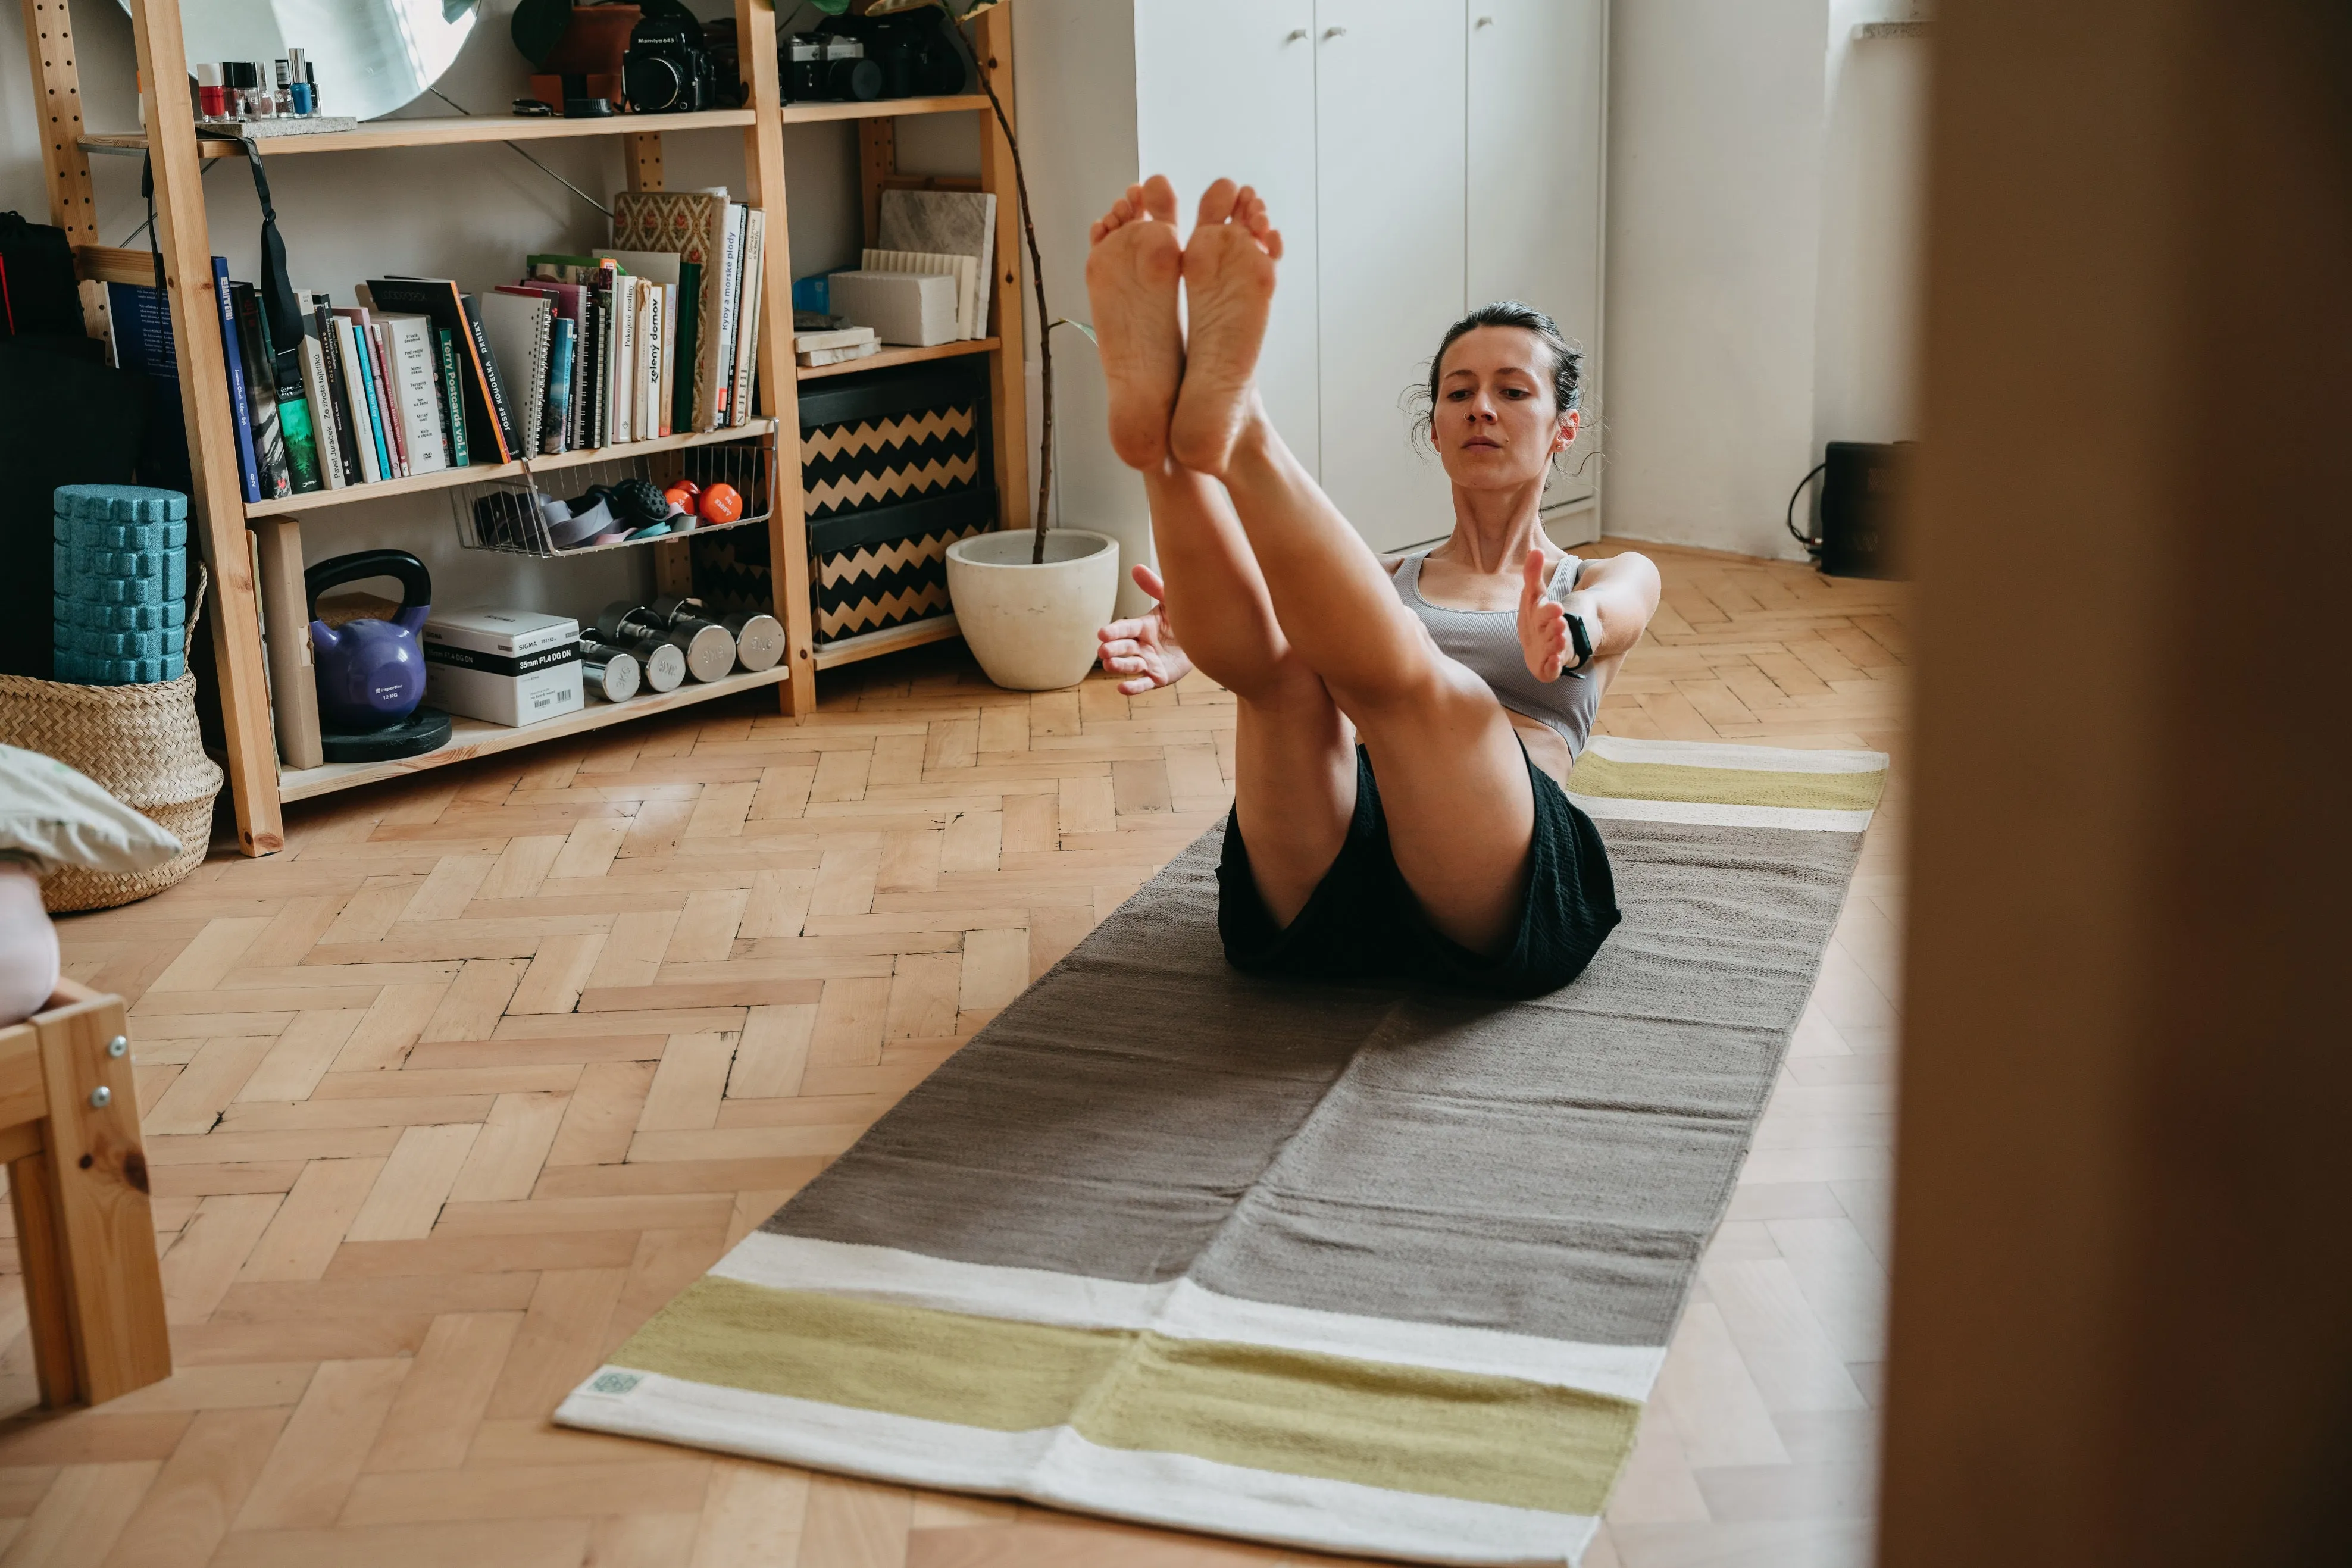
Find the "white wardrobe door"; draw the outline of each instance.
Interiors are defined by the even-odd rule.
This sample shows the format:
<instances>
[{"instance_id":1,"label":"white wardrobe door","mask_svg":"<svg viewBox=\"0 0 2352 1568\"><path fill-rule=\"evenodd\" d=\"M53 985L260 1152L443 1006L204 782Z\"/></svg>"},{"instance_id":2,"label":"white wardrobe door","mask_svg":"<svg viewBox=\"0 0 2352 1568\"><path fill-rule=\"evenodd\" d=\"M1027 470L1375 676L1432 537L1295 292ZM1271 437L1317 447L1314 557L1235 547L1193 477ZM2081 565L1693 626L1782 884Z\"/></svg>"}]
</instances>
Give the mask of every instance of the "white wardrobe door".
<instances>
[{"instance_id":1,"label":"white wardrobe door","mask_svg":"<svg viewBox=\"0 0 2352 1568\"><path fill-rule=\"evenodd\" d=\"M1465 308L1465 0L1317 0L1316 14L1321 484L1374 549L1389 549L1443 536L1452 528L1451 489L1436 459L1412 439L1401 398L1419 382L1444 331Z\"/></svg>"},{"instance_id":2,"label":"white wardrobe door","mask_svg":"<svg viewBox=\"0 0 2352 1568\"><path fill-rule=\"evenodd\" d=\"M1318 465L1314 0L1135 0L1137 128L1140 170L1167 174L1179 192L1181 228L1189 234L1201 193L1220 176L1255 186L1265 198L1284 240L1285 254L1259 371L1260 391L1276 427L1311 473Z\"/></svg>"},{"instance_id":3,"label":"white wardrobe door","mask_svg":"<svg viewBox=\"0 0 2352 1568\"><path fill-rule=\"evenodd\" d=\"M1499 299L1517 299L1552 315L1570 341L1589 350L1599 341L1601 214L1603 0L1469 0L1467 37L1466 294L1471 308ZM1580 434L1546 493L1547 507L1583 500L1593 492L1600 427L1596 419Z\"/></svg>"}]
</instances>

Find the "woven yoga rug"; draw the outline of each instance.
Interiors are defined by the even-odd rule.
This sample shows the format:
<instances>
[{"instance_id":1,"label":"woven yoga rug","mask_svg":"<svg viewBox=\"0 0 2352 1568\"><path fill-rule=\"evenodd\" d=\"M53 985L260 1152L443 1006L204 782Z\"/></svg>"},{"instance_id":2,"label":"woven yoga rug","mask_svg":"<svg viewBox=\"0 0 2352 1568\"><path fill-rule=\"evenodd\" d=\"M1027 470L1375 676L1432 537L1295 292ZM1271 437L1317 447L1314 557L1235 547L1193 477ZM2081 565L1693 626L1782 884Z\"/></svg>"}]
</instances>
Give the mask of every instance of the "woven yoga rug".
<instances>
[{"instance_id":1,"label":"woven yoga rug","mask_svg":"<svg viewBox=\"0 0 2352 1568\"><path fill-rule=\"evenodd\" d=\"M1574 1563L1595 1530L1822 960L1885 772L1879 754L1598 739L1579 763L1570 791L1607 838L1624 918L1582 977L1527 1003L1249 978L1224 965L1214 927L1216 831L1196 841L794 1198L636 1333L555 1413L561 1423L950 1490L1004 1494L1124 1519L1308 1547L1456 1563Z\"/></svg>"}]
</instances>

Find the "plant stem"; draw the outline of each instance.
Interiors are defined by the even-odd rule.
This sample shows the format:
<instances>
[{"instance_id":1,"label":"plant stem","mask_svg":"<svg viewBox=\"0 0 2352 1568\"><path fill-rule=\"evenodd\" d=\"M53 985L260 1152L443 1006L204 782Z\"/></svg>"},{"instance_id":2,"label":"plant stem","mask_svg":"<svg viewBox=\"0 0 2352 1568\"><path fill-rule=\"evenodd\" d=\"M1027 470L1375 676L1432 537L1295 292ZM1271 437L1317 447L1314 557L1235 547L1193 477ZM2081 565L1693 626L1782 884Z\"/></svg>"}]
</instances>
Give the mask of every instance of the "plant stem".
<instances>
[{"instance_id":1,"label":"plant stem","mask_svg":"<svg viewBox=\"0 0 2352 1568\"><path fill-rule=\"evenodd\" d=\"M976 43L972 49L979 82L989 99L1008 147L1014 172L1017 201L1030 257L1039 329L1042 414L1040 438L1039 477L1034 528L1033 565L1044 562L1053 471L1054 379L1050 320L1043 276L1042 256L1034 230L1019 144L1003 106L988 77L991 61L979 60ZM1000 350L1020 355L1026 345L1017 342Z\"/></svg>"}]
</instances>

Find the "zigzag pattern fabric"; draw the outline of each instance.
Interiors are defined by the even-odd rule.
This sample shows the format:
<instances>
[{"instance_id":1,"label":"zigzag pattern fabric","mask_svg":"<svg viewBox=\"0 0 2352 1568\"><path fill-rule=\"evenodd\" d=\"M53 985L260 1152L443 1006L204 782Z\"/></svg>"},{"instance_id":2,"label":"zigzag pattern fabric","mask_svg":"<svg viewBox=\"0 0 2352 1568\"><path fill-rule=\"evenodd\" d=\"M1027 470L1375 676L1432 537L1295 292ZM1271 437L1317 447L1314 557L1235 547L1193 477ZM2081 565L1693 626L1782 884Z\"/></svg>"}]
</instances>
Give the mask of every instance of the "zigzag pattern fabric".
<instances>
[{"instance_id":1,"label":"zigzag pattern fabric","mask_svg":"<svg viewBox=\"0 0 2352 1568\"><path fill-rule=\"evenodd\" d=\"M873 470L833 482L804 483L804 514L813 520L845 510L863 508L918 495L971 485L977 476L979 464L976 453L944 461L935 460L920 465Z\"/></svg>"},{"instance_id":2,"label":"zigzag pattern fabric","mask_svg":"<svg viewBox=\"0 0 2352 1568\"><path fill-rule=\"evenodd\" d=\"M823 643L949 612L950 605L947 588L946 550L955 540L983 530L977 528L926 534L816 558L816 641Z\"/></svg>"},{"instance_id":3,"label":"zigzag pattern fabric","mask_svg":"<svg viewBox=\"0 0 2352 1568\"><path fill-rule=\"evenodd\" d=\"M817 618L817 642L822 643L947 612L950 604L944 580L914 590L831 604L821 603Z\"/></svg>"},{"instance_id":4,"label":"zigzag pattern fabric","mask_svg":"<svg viewBox=\"0 0 2352 1568\"><path fill-rule=\"evenodd\" d=\"M803 463L854 455L896 444L972 434L975 422L975 411L969 407L929 412L919 416L886 419L877 423L845 424L821 428L803 437Z\"/></svg>"},{"instance_id":5,"label":"zigzag pattern fabric","mask_svg":"<svg viewBox=\"0 0 2352 1568\"><path fill-rule=\"evenodd\" d=\"M978 483L982 470L979 417L975 404L961 404L912 414L896 414L803 428L802 434L804 516L812 522L908 497L945 493Z\"/></svg>"}]
</instances>

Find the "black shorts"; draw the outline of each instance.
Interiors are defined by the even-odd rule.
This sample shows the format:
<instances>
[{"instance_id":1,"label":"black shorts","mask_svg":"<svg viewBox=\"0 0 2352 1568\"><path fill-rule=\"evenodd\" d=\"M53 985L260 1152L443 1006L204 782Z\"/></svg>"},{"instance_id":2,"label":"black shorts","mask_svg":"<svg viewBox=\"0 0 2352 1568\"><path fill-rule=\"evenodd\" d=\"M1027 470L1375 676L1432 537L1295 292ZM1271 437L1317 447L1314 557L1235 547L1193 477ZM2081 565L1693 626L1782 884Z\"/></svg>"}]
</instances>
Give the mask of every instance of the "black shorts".
<instances>
[{"instance_id":1,"label":"black shorts","mask_svg":"<svg viewBox=\"0 0 2352 1568\"><path fill-rule=\"evenodd\" d=\"M1582 971L1620 918L1605 848L1590 818L1570 801L1554 779L1528 762L1536 811L1528 883L1512 939L1498 956L1481 956L1432 927L1396 864L1370 761L1360 746L1356 810L1339 853L1298 915L1286 927L1277 926L1256 888L1236 817L1229 815L1218 872L1220 932L1228 961L1244 971L1341 981L1388 980L1431 983L1506 997L1535 996L1566 985Z\"/></svg>"}]
</instances>

